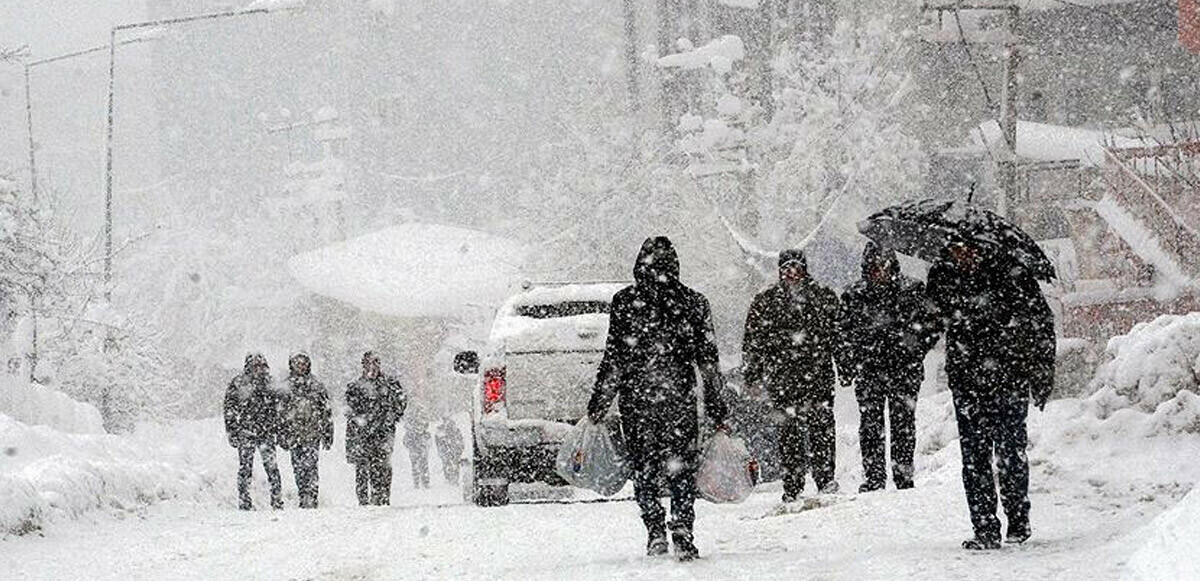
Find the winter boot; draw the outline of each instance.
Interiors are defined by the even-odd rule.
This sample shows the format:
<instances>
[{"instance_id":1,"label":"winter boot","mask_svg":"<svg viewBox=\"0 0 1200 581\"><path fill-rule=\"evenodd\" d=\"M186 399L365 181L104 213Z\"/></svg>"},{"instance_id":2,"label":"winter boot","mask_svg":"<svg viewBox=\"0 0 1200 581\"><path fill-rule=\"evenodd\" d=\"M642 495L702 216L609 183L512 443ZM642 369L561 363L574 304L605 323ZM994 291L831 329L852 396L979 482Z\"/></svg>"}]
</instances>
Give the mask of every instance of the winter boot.
<instances>
[{"instance_id":1,"label":"winter boot","mask_svg":"<svg viewBox=\"0 0 1200 581\"><path fill-rule=\"evenodd\" d=\"M667 554L669 550L668 541L665 529L661 527L657 527L649 530L647 546L646 550L647 556L654 557L662 556Z\"/></svg>"},{"instance_id":2,"label":"winter boot","mask_svg":"<svg viewBox=\"0 0 1200 581\"><path fill-rule=\"evenodd\" d=\"M998 538L976 536L970 539L963 541L962 546L964 549L974 551L983 551L999 549L1001 545Z\"/></svg>"},{"instance_id":3,"label":"winter boot","mask_svg":"<svg viewBox=\"0 0 1200 581\"><path fill-rule=\"evenodd\" d=\"M840 488L837 482L832 480L819 487L820 493L825 494L836 494L839 492Z\"/></svg>"},{"instance_id":4,"label":"winter boot","mask_svg":"<svg viewBox=\"0 0 1200 581\"><path fill-rule=\"evenodd\" d=\"M674 546L675 555L679 561L684 562L692 561L699 558L699 552L693 541L693 535L690 527L682 526L672 526L672 539Z\"/></svg>"},{"instance_id":5,"label":"winter boot","mask_svg":"<svg viewBox=\"0 0 1200 581\"><path fill-rule=\"evenodd\" d=\"M868 481L860 485L858 492L862 494L883 490L885 487L884 483Z\"/></svg>"},{"instance_id":6,"label":"winter boot","mask_svg":"<svg viewBox=\"0 0 1200 581\"><path fill-rule=\"evenodd\" d=\"M1007 532L1005 542L1011 544L1021 544L1028 540L1031 536L1031 530L1028 524L1019 524L1015 525L1010 525Z\"/></svg>"}]
</instances>

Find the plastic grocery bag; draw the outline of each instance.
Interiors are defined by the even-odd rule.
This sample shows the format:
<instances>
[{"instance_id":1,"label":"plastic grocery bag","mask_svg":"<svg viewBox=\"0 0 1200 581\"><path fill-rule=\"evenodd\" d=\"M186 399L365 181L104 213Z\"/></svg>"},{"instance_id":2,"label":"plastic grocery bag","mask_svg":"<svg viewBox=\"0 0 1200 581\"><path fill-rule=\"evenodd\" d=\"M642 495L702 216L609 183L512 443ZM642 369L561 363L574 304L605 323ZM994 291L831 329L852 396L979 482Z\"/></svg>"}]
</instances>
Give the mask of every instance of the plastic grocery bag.
<instances>
[{"instance_id":1,"label":"plastic grocery bag","mask_svg":"<svg viewBox=\"0 0 1200 581\"><path fill-rule=\"evenodd\" d=\"M713 503L740 503L748 498L758 481L759 466L755 458L751 455L742 439L733 437L723 432L717 432L709 440L703 452L696 480L698 491L701 497Z\"/></svg>"},{"instance_id":2,"label":"plastic grocery bag","mask_svg":"<svg viewBox=\"0 0 1200 581\"><path fill-rule=\"evenodd\" d=\"M556 458L556 471L564 480L575 486L592 490L606 496L611 496L622 489L631 471L626 452L620 442L616 440L606 426L595 424L585 417L576 424L566 436Z\"/></svg>"}]
</instances>

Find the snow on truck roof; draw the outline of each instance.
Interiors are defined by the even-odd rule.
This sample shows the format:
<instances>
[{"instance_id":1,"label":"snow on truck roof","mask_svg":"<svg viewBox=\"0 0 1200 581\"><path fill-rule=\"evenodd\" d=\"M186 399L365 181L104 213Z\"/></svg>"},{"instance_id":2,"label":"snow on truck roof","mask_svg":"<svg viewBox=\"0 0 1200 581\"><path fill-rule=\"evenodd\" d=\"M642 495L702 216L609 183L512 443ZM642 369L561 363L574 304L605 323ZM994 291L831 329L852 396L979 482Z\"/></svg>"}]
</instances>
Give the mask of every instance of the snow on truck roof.
<instances>
[{"instance_id":1,"label":"snow on truck roof","mask_svg":"<svg viewBox=\"0 0 1200 581\"><path fill-rule=\"evenodd\" d=\"M568 302L594 302L598 301L611 302L613 295L633 282L597 282L593 283L579 282L547 285L543 286L533 283L525 290L513 296L506 304L506 308L514 308L519 306L556 304Z\"/></svg>"},{"instance_id":2,"label":"snow on truck roof","mask_svg":"<svg viewBox=\"0 0 1200 581\"><path fill-rule=\"evenodd\" d=\"M460 318L481 308L490 311L511 295L521 282L520 267L525 257L525 247L518 242L473 229L439 224L411 223L384 229L295 256L289 262L290 273L302 286L317 294L343 301L363 310L390 316Z\"/></svg>"}]
</instances>

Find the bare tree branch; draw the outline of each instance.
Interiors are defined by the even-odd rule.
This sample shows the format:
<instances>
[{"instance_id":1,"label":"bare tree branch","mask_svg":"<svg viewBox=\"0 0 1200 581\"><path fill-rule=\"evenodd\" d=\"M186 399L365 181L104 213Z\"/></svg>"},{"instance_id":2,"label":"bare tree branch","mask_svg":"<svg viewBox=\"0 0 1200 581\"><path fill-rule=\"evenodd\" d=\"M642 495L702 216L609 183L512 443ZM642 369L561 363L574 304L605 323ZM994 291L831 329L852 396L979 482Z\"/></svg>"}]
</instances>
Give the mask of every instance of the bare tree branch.
<instances>
[{"instance_id":1,"label":"bare tree branch","mask_svg":"<svg viewBox=\"0 0 1200 581\"><path fill-rule=\"evenodd\" d=\"M28 45L21 45L16 47L0 47L0 62L15 62L29 57L30 53Z\"/></svg>"}]
</instances>

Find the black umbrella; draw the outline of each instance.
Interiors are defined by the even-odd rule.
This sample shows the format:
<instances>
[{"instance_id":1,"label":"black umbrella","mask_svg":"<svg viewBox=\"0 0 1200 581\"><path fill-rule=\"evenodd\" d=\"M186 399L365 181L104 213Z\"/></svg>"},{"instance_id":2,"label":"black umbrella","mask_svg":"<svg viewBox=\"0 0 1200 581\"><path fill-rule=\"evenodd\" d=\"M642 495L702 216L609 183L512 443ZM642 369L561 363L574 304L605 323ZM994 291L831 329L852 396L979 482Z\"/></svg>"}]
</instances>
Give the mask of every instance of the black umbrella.
<instances>
[{"instance_id":1,"label":"black umbrella","mask_svg":"<svg viewBox=\"0 0 1200 581\"><path fill-rule=\"evenodd\" d=\"M947 244L955 240L970 241L997 255L1008 257L1040 280L1049 281L1055 277L1054 267L1044 252L1028 234L1004 218L988 210L958 201L929 199L892 206L874 214L858 225L859 232L880 244L901 253L932 262L940 258Z\"/></svg>"}]
</instances>

